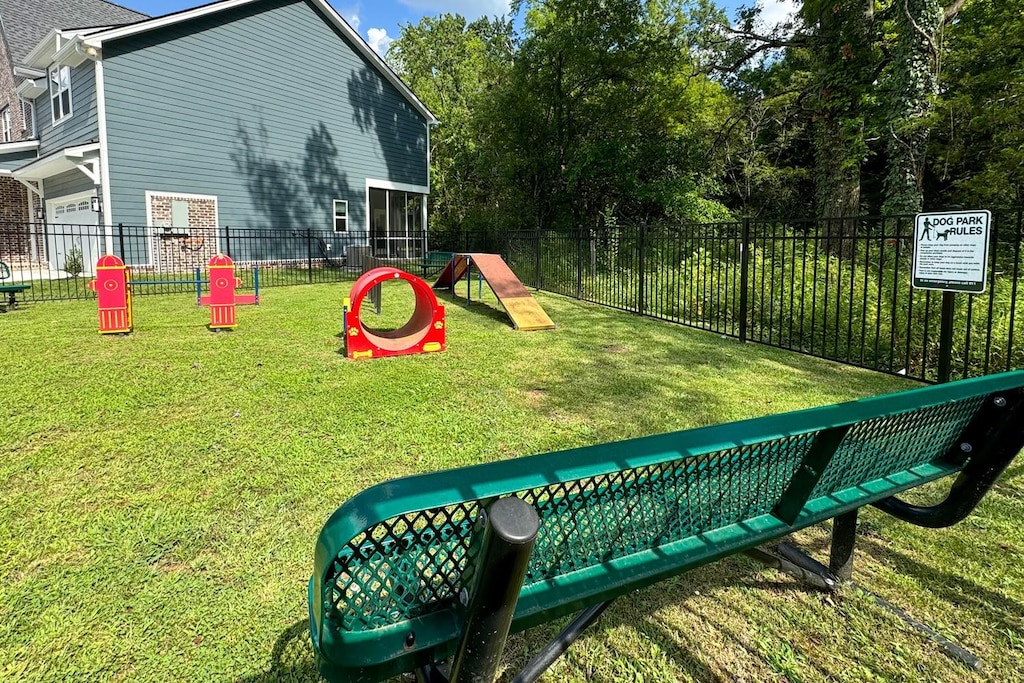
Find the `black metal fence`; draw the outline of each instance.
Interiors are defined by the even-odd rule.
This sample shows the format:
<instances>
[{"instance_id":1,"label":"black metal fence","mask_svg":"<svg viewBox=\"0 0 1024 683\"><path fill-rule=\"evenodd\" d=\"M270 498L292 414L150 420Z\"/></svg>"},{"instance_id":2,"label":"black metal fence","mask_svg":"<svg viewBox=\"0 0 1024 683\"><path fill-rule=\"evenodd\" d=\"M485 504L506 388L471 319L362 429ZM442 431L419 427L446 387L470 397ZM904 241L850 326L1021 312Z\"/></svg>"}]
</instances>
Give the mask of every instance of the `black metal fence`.
<instances>
[{"instance_id":1,"label":"black metal fence","mask_svg":"<svg viewBox=\"0 0 1024 683\"><path fill-rule=\"evenodd\" d=\"M1017 298L1021 279L1022 211L993 211L987 288L983 294L956 294L953 300L950 337L942 339L942 292L911 288L914 216L878 217L797 221L751 220L719 224L610 227L570 232L522 232L508 235L495 247L493 236L480 236L480 244L501 252L524 283L536 288L712 332L894 374L930 381L977 376L1024 366L1024 304ZM431 240L431 249L484 249L462 234L445 241Z\"/></svg>"},{"instance_id":2,"label":"black metal fence","mask_svg":"<svg viewBox=\"0 0 1024 683\"><path fill-rule=\"evenodd\" d=\"M839 222L758 220L696 225L607 226L570 232L524 231L504 235L460 233L430 236L431 251L484 251L501 253L528 286L700 329L890 373L931 381L981 375L1024 366L1024 311L1018 297L1024 227L1021 210L993 211L987 290L982 294L957 294L948 315L952 334L942 338L942 293L911 289L913 216L848 218ZM133 267L133 281L189 280L218 250L234 258L247 287L252 285L251 267L259 265L261 287L348 280L374 262L376 253L397 253L374 234L350 232L224 228L172 233L141 227L0 225L0 259L12 267L15 280L34 284L25 295L30 300L91 298L87 285L96 256L111 249ZM406 262L416 263L428 246L425 236L411 236L400 246ZM139 293L192 292L195 284L140 286Z\"/></svg>"},{"instance_id":3,"label":"black metal fence","mask_svg":"<svg viewBox=\"0 0 1024 683\"><path fill-rule=\"evenodd\" d=\"M12 271L11 281L33 285L20 296L29 301L88 299L95 296L87 287L94 274L97 257L113 252L131 266L136 295L195 292L196 269L203 273L211 257L221 252L233 257L244 288L253 288L253 268L258 267L261 287L349 280L380 254L403 255L388 262L401 263L420 260L425 247L426 235L386 236L364 232L335 232L328 230L282 230L221 227L172 229L117 225L109 226L30 223L0 223L0 258Z\"/></svg>"}]
</instances>

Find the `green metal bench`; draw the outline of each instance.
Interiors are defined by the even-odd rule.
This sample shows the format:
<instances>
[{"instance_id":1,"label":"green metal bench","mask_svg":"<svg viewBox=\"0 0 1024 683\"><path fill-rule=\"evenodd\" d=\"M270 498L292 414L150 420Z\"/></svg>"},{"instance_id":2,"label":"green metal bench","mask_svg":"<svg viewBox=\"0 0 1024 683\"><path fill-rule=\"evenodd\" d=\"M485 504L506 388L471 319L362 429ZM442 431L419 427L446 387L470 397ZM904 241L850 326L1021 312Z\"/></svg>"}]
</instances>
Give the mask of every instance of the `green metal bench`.
<instances>
[{"instance_id":1,"label":"green metal bench","mask_svg":"<svg viewBox=\"0 0 1024 683\"><path fill-rule=\"evenodd\" d=\"M417 266L421 269L423 279L426 279L429 275L440 273L455 255L451 252L427 251Z\"/></svg>"},{"instance_id":2,"label":"green metal bench","mask_svg":"<svg viewBox=\"0 0 1024 683\"><path fill-rule=\"evenodd\" d=\"M587 610L514 680L533 681L615 597L740 551L829 585L850 579L857 509L869 504L910 523L934 528L952 525L969 514L1024 445L1024 372L1014 372L792 413L405 478L380 484L353 497L332 515L319 535L309 593L311 634L321 674L333 681L376 681L413 670L422 681L492 681L507 634L581 610ZM830 567L814 573L814 561L766 555L758 546L834 517ZM893 497L902 491L954 474L958 475L944 503L918 508ZM449 675L440 664L452 657Z\"/></svg>"},{"instance_id":3,"label":"green metal bench","mask_svg":"<svg viewBox=\"0 0 1024 683\"><path fill-rule=\"evenodd\" d=\"M31 289L32 285L20 283L13 284L9 283L4 283L3 281L12 278L12 273L7 263L0 262L0 313L5 313L9 309L17 308L17 302L16 295L27 290ZM5 302L2 295L6 295L6 300Z\"/></svg>"}]
</instances>

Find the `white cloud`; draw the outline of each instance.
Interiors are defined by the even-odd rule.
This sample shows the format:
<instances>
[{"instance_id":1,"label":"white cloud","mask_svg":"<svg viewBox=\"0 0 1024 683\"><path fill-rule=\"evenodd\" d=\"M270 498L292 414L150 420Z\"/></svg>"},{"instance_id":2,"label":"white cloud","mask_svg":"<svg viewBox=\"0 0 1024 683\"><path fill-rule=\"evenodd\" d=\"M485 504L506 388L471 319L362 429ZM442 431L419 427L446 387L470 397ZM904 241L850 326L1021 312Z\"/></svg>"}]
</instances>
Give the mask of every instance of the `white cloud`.
<instances>
[{"instance_id":1,"label":"white cloud","mask_svg":"<svg viewBox=\"0 0 1024 683\"><path fill-rule=\"evenodd\" d=\"M370 28L367 32L367 36L370 47L380 55L384 56L393 40L387 33L387 30L383 28Z\"/></svg>"},{"instance_id":2,"label":"white cloud","mask_svg":"<svg viewBox=\"0 0 1024 683\"><path fill-rule=\"evenodd\" d=\"M354 30L358 31L360 25L359 8L357 5L346 9L341 10L340 13L345 20Z\"/></svg>"},{"instance_id":3,"label":"white cloud","mask_svg":"<svg viewBox=\"0 0 1024 683\"><path fill-rule=\"evenodd\" d=\"M760 18L767 26L772 27L778 24L783 23L791 19L798 10L798 3L794 0L761 0L760 4L762 8Z\"/></svg>"},{"instance_id":4,"label":"white cloud","mask_svg":"<svg viewBox=\"0 0 1024 683\"><path fill-rule=\"evenodd\" d=\"M509 12L509 0L399 0L408 7L427 13L459 13L468 20L473 20L483 16L505 15Z\"/></svg>"}]
</instances>

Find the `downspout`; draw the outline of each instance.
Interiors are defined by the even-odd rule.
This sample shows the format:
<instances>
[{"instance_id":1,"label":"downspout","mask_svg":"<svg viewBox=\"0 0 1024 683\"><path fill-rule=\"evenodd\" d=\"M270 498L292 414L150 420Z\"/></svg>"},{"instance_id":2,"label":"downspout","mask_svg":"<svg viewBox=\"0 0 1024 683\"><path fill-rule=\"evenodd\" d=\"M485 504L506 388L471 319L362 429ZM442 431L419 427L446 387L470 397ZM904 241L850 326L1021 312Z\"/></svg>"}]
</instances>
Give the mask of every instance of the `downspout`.
<instances>
[{"instance_id":1,"label":"downspout","mask_svg":"<svg viewBox=\"0 0 1024 683\"><path fill-rule=\"evenodd\" d=\"M100 223L105 229L105 246L107 254L114 254L111 216L112 212L109 170L109 157L107 135L105 101L104 75L101 50L97 47L91 46L84 47L81 39L75 41L75 52L94 62L95 87L97 106L97 121L100 150L100 160L99 177L96 183L99 187L101 199L100 216Z\"/></svg>"}]
</instances>

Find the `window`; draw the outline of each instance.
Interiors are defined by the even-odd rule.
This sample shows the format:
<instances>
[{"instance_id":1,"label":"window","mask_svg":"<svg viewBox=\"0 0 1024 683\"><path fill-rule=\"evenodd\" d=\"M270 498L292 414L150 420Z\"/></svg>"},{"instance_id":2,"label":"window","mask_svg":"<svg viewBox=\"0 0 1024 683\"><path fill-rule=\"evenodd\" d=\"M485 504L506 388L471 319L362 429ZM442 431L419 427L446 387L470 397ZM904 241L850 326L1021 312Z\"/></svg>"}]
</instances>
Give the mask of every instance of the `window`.
<instances>
[{"instance_id":1,"label":"window","mask_svg":"<svg viewBox=\"0 0 1024 683\"><path fill-rule=\"evenodd\" d=\"M372 187L368 190L371 238L374 255L391 258L416 258L423 254L425 243L424 223L426 195L419 193L400 190L386 190Z\"/></svg>"},{"instance_id":2,"label":"window","mask_svg":"<svg viewBox=\"0 0 1024 683\"><path fill-rule=\"evenodd\" d=\"M333 202L334 206L334 232L347 232L348 212L348 204L347 200L336 200Z\"/></svg>"},{"instance_id":3,"label":"window","mask_svg":"<svg viewBox=\"0 0 1024 683\"><path fill-rule=\"evenodd\" d=\"M34 138L35 136L34 114L33 105L31 102L25 100L21 100L21 108L23 124L23 131L26 133L25 138Z\"/></svg>"},{"instance_id":4,"label":"window","mask_svg":"<svg viewBox=\"0 0 1024 683\"><path fill-rule=\"evenodd\" d=\"M5 107L0 115L0 129L2 129L2 142L10 142L13 140L12 131L12 123L10 107Z\"/></svg>"},{"instance_id":5,"label":"window","mask_svg":"<svg viewBox=\"0 0 1024 683\"><path fill-rule=\"evenodd\" d=\"M56 65L49 70L49 88L51 103L52 120L54 124L72 115L71 100L70 67Z\"/></svg>"}]
</instances>

